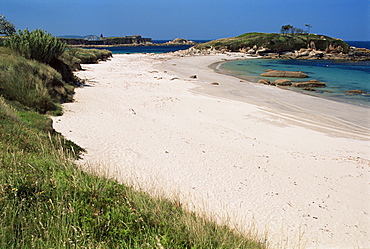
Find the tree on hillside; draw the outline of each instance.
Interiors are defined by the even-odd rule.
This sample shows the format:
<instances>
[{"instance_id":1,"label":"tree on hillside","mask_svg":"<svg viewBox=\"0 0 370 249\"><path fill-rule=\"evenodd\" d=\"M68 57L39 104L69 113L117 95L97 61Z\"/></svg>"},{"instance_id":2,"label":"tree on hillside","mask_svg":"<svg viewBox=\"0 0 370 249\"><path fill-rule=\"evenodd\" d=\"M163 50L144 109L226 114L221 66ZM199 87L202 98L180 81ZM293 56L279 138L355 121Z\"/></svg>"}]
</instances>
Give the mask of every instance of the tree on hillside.
<instances>
[{"instance_id":1,"label":"tree on hillside","mask_svg":"<svg viewBox=\"0 0 370 249\"><path fill-rule=\"evenodd\" d=\"M1 15L0 16L0 34L11 35L15 33L16 32L14 24L6 20L5 16Z\"/></svg>"},{"instance_id":2,"label":"tree on hillside","mask_svg":"<svg viewBox=\"0 0 370 249\"><path fill-rule=\"evenodd\" d=\"M310 32L310 28L311 28L313 27L309 24L305 24L305 25L308 29L307 31L308 35Z\"/></svg>"},{"instance_id":3,"label":"tree on hillside","mask_svg":"<svg viewBox=\"0 0 370 249\"><path fill-rule=\"evenodd\" d=\"M280 30L282 34L286 34L290 32L288 31L292 31L293 27L292 25L284 25L280 28L282 29Z\"/></svg>"},{"instance_id":4,"label":"tree on hillside","mask_svg":"<svg viewBox=\"0 0 370 249\"><path fill-rule=\"evenodd\" d=\"M306 32L304 30L300 28L296 28L295 31L295 33L299 34L303 34Z\"/></svg>"}]
</instances>

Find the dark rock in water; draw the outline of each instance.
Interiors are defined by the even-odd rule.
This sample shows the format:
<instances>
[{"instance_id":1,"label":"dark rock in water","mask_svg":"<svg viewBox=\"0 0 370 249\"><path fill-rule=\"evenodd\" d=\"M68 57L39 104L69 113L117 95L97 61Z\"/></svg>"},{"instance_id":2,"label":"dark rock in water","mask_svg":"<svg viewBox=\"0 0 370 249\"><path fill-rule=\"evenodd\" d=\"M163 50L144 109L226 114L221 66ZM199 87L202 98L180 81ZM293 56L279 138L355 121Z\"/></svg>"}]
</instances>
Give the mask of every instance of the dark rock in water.
<instances>
[{"instance_id":1,"label":"dark rock in water","mask_svg":"<svg viewBox=\"0 0 370 249\"><path fill-rule=\"evenodd\" d=\"M188 78L196 79L198 77L196 75L192 75Z\"/></svg>"},{"instance_id":2,"label":"dark rock in water","mask_svg":"<svg viewBox=\"0 0 370 249\"><path fill-rule=\"evenodd\" d=\"M348 94L366 94L367 92L360 90L350 90L345 92Z\"/></svg>"},{"instance_id":3,"label":"dark rock in water","mask_svg":"<svg viewBox=\"0 0 370 249\"><path fill-rule=\"evenodd\" d=\"M257 81L259 82L258 83L262 84L271 85L271 81L267 79L261 79Z\"/></svg>"},{"instance_id":4,"label":"dark rock in water","mask_svg":"<svg viewBox=\"0 0 370 249\"><path fill-rule=\"evenodd\" d=\"M302 90L311 91L317 91L313 88L309 87L306 87Z\"/></svg>"},{"instance_id":5,"label":"dark rock in water","mask_svg":"<svg viewBox=\"0 0 370 249\"><path fill-rule=\"evenodd\" d=\"M292 84L291 80L285 79L277 79L279 80L275 80L273 83L278 86L288 86L292 85Z\"/></svg>"},{"instance_id":6,"label":"dark rock in water","mask_svg":"<svg viewBox=\"0 0 370 249\"><path fill-rule=\"evenodd\" d=\"M326 83L320 82L316 80L311 80L309 81L294 83L293 82L292 86L297 87L305 88L306 87L325 87L326 85Z\"/></svg>"},{"instance_id":7,"label":"dark rock in water","mask_svg":"<svg viewBox=\"0 0 370 249\"><path fill-rule=\"evenodd\" d=\"M287 71L273 70L269 70L265 73L263 73L259 76L266 77L278 77L295 78L307 78L308 76L308 75L300 71Z\"/></svg>"}]
</instances>

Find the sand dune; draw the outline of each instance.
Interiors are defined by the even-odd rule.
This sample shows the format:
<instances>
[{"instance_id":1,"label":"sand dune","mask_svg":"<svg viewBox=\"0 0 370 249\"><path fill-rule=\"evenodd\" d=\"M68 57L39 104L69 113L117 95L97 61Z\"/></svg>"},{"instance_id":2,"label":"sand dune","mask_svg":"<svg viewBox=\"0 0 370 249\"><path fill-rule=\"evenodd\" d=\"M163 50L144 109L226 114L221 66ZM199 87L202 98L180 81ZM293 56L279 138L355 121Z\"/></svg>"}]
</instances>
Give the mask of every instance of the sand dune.
<instances>
[{"instance_id":1,"label":"sand dune","mask_svg":"<svg viewBox=\"0 0 370 249\"><path fill-rule=\"evenodd\" d=\"M136 55L115 55L111 61L82 66L87 70L78 72L78 76L87 80L88 86L76 90L75 102L64 105L65 112L63 116L54 118L54 128L87 150L83 162L95 167L102 163L113 177L154 193L162 192L165 196L178 198L185 207L203 213L242 231L254 228L261 235L266 237L271 248L370 248L370 162L369 109L317 98L273 87L244 82L234 77L218 74L208 67L212 63L226 59L237 59L240 55L219 55L184 57L169 55ZM190 79L195 73L198 78ZM212 85L215 81L220 85Z\"/></svg>"}]
</instances>

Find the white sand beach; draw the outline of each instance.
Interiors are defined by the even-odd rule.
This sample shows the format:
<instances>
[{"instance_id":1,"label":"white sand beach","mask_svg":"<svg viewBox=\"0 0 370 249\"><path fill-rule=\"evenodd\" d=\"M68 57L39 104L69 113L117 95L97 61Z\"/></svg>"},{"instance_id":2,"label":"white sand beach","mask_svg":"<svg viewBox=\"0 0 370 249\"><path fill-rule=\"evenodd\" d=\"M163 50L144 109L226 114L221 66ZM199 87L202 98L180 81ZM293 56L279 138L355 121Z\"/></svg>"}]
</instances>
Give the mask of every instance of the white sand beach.
<instances>
[{"instance_id":1,"label":"white sand beach","mask_svg":"<svg viewBox=\"0 0 370 249\"><path fill-rule=\"evenodd\" d=\"M130 55L116 55L109 61L91 65L83 65L84 70L77 73L79 77L86 80L87 86L76 89L75 102L64 104L64 116L54 117L54 129L87 150L82 163L109 171L110 176L144 190L179 200L185 208L196 211L244 232L252 230L267 240L270 248L370 248L370 109L310 96L274 87L246 82L231 76L218 74L208 66L214 62L240 58L241 54L181 57L168 54L134 54ZM198 75L194 80L190 75Z\"/></svg>"}]
</instances>

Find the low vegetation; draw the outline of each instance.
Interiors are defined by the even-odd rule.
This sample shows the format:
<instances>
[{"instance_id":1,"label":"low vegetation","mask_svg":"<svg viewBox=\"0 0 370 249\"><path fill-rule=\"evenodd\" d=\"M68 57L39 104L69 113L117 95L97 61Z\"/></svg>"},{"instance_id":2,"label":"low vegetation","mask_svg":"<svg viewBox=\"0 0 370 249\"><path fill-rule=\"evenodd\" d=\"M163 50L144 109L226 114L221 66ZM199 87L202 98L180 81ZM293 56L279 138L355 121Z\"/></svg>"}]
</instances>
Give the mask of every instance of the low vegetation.
<instances>
[{"instance_id":1,"label":"low vegetation","mask_svg":"<svg viewBox=\"0 0 370 249\"><path fill-rule=\"evenodd\" d=\"M67 140L53 130L51 119L45 113L61 113L60 104L72 100L74 86L78 80L73 76L72 71L78 68L80 63L91 63L111 56L110 52L98 50L66 49L62 54L56 53L52 60L40 60L12 46L0 47L0 216L0 248L264 248L263 244L254 242L224 226L219 226L193 214L182 210L180 206L165 199L153 198L144 193L136 191L111 179L104 178L82 170L72 162L78 158L82 148Z\"/></svg>"},{"instance_id":2,"label":"low vegetation","mask_svg":"<svg viewBox=\"0 0 370 249\"><path fill-rule=\"evenodd\" d=\"M57 38L39 29L32 31L26 29L23 31L19 30L19 32L12 35L8 37L5 41L5 46L10 48L17 53L28 59L36 60L43 63L49 64L55 60L65 52L66 44L62 42Z\"/></svg>"},{"instance_id":3,"label":"low vegetation","mask_svg":"<svg viewBox=\"0 0 370 249\"><path fill-rule=\"evenodd\" d=\"M56 70L48 65L34 60L30 60L13 53L8 49L4 48L0 48L0 53L1 57L0 62L0 94L9 100L16 101L25 106L41 113L45 113L48 111L61 111L60 103L71 101L74 88L71 84L64 82L60 73Z\"/></svg>"},{"instance_id":4,"label":"low vegetation","mask_svg":"<svg viewBox=\"0 0 370 249\"><path fill-rule=\"evenodd\" d=\"M310 44L314 43L316 49L324 51L331 45L335 47L340 46L343 48L343 52L347 53L350 48L348 44L341 40L326 36L311 34L289 34L267 33L261 33L255 32L253 33L247 33L236 37L220 39L201 44L197 44L194 48L201 49L208 49L213 48L217 50L225 50L235 52L242 50L246 50L254 47L254 46L267 48L274 52L281 52L297 50L303 48L307 48Z\"/></svg>"}]
</instances>

